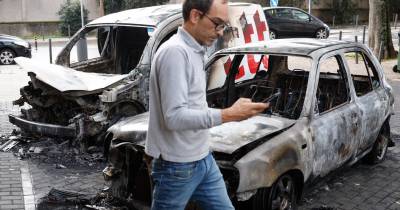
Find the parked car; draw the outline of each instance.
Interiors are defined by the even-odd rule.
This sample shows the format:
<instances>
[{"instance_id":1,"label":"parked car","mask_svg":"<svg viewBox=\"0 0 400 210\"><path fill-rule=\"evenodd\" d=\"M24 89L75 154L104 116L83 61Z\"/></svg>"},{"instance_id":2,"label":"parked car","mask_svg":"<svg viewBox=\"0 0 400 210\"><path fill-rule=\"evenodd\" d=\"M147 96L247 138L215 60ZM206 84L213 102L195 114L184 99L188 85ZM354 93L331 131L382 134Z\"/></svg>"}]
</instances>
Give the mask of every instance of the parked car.
<instances>
[{"instance_id":1,"label":"parked car","mask_svg":"<svg viewBox=\"0 0 400 210\"><path fill-rule=\"evenodd\" d=\"M372 163L377 163L384 160L388 147L393 145L390 136L390 117L393 112L394 100L392 90L385 79L382 67L369 49L364 45L352 42L319 40L315 39L286 39L246 45L222 50L213 55L206 68L208 76L207 99L209 106L222 109L231 106L239 97L246 97L258 102L269 101L271 108L256 116L243 121L226 123L211 129L211 149L225 180L230 197L237 208L246 203L245 209L295 209L306 184L326 175L341 167L351 165L363 158ZM139 203L151 205L151 183L149 177L150 165L144 154L144 147L148 123L148 112L142 114L122 119L111 127L106 134L106 141L111 143L108 157L111 164L103 171L106 178L112 182L111 188L115 196L124 197L128 196Z\"/></svg>"},{"instance_id":2,"label":"parked car","mask_svg":"<svg viewBox=\"0 0 400 210\"><path fill-rule=\"evenodd\" d=\"M328 38L330 29L326 24L316 17L298 8L290 7L267 7L263 10L270 28L270 39L283 38L308 37L323 39Z\"/></svg>"},{"instance_id":3,"label":"parked car","mask_svg":"<svg viewBox=\"0 0 400 210\"><path fill-rule=\"evenodd\" d=\"M181 5L163 5L129 10L101 17L91 22L73 36L59 54L56 61L57 65L47 64L30 59L16 59L19 66L30 73L31 80L27 86L21 88L21 98L13 102L21 106L25 103L30 104L31 108L21 110L22 116L9 115L9 120L24 132L48 136L59 136L75 139L85 147L89 145L102 145L103 135L108 128L122 117L135 115L144 112L148 109L148 79L153 56L161 44L174 34L184 21L181 15ZM207 54L210 55L219 49L239 45L246 43L263 41L268 39L268 30L261 6L256 4L242 3L230 3L229 8L229 21L231 26L224 32L224 36L217 40L212 47L207 48ZM76 46L82 37L87 37L88 56L86 60L79 61L72 51L76 51Z\"/></svg>"},{"instance_id":4,"label":"parked car","mask_svg":"<svg viewBox=\"0 0 400 210\"><path fill-rule=\"evenodd\" d=\"M13 36L8 35L0 34L0 64L5 65L9 65L14 63L14 58L19 56L31 58L31 47L30 43L20 38Z\"/></svg>"}]
</instances>

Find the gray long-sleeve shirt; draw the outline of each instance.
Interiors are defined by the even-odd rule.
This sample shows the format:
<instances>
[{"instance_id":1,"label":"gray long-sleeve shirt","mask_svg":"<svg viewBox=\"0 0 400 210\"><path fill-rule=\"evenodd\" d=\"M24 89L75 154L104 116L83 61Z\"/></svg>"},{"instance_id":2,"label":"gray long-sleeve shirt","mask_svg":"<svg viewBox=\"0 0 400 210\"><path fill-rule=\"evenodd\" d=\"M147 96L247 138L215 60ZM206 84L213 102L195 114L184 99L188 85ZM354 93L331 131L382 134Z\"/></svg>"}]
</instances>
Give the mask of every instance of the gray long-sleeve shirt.
<instances>
[{"instance_id":1,"label":"gray long-sleeve shirt","mask_svg":"<svg viewBox=\"0 0 400 210\"><path fill-rule=\"evenodd\" d=\"M161 46L153 59L150 76L149 115L149 125L146 142L145 152L151 156L157 158L161 157L166 160L176 162L190 162L202 159L209 153L209 133L208 128L218 125L222 123L221 114L221 110L209 108L206 99L206 74L204 68L204 48L187 32L183 28L179 28L177 34L173 36Z\"/></svg>"}]
</instances>

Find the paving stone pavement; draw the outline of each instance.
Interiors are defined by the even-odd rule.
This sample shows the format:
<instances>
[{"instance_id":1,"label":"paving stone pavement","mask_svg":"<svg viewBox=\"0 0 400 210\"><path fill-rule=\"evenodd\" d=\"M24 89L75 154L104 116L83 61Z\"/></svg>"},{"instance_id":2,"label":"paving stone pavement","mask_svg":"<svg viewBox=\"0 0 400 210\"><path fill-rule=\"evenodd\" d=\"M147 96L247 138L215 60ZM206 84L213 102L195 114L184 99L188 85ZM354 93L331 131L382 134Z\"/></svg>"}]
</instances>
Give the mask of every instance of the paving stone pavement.
<instances>
[{"instance_id":1,"label":"paving stone pavement","mask_svg":"<svg viewBox=\"0 0 400 210\"><path fill-rule=\"evenodd\" d=\"M24 198L22 186L21 172L20 167L20 163L18 159L14 157L12 153L0 153L0 210L25 210L24 203Z\"/></svg>"}]
</instances>

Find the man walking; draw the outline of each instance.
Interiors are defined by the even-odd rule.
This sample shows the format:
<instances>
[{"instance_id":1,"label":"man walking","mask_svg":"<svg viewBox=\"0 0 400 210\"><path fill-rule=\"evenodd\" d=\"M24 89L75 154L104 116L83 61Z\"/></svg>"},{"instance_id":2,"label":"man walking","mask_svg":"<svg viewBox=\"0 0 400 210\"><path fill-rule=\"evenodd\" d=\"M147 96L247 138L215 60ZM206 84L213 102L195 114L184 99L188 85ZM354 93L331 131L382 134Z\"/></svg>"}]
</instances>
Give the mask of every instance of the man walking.
<instances>
[{"instance_id":1,"label":"man walking","mask_svg":"<svg viewBox=\"0 0 400 210\"><path fill-rule=\"evenodd\" d=\"M178 30L177 34L164 43L157 52L153 61L150 77L150 99L149 103L150 117L145 152L154 158L152 164L152 175L154 186L152 209L183 210L190 199L200 204L203 209L212 210L234 209L228 196L223 178L219 169L209 150L209 128L225 122L243 120L255 115L266 109L268 105L264 103L254 103L249 99L240 99L227 109L213 109L208 107L206 99L206 73L204 69L204 58L205 50L203 46L210 46L218 37L222 36L228 20L228 0L185 0L183 4L183 12L184 24Z\"/></svg>"}]
</instances>

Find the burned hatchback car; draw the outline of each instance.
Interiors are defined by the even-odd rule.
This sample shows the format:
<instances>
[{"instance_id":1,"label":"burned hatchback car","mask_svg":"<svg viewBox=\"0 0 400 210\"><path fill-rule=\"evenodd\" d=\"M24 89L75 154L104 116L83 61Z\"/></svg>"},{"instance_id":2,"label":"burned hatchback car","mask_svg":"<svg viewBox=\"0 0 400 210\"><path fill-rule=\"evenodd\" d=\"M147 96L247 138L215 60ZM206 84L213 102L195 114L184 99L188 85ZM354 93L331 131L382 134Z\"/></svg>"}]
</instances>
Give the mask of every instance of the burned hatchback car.
<instances>
[{"instance_id":1,"label":"burned hatchback car","mask_svg":"<svg viewBox=\"0 0 400 210\"><path fill-rule=\"evenodd\" d=\"M393 110L394 99L390 87L385 79L382 68L369 49L361 44L348 42L308 39L286 39L236 47L220 51L211 58L206 68L208 75L207 100L210 107L221 108L229 107L240 97L250 98L254 101L270 101L271 107L262 114L243 121L226 123L211 129L211 149L224 177L230 197L237 207L243 204L251 205L253 209L294 209L305 185L340 167L350 165L363 158L373 163L380 162L385 158L387 147L391 145L389 120ZM148 112L123 119L111 127L106 135L106 139L111 142L109 154L109 166L103 170L105 177L112 182L111 190L115 196L133 198L136 202L149 205L151 201L151 183L149 173L149 162L144 153L145 138L148 125Z\"/></svg>"},{"instance_id":2,"label":"burned hatchback car","mask_svg":"<svg viewBox=\"0 0 400 210\"><path fill-rule=\"evenodd\" d=\"M56 65L39 63L33 60L20 58L16 61L29 75L31 80L27 86L20 89L21 97L13 103L21 106L26 103L32 107L22 109L22 116L9 115L10 121L26 133L50 136L58 136L76 139L84 149L89 145L102 145L104 132L114 123L123 117L135 115L146 111L148 106L148 80L152 58L159 46L176 32L178 27L182 25L181 5L162 5L124 11L99 18L91 22L73 36L57 57ZM261 6L256 4L242 3L229 3L229 22L231 26L224 31L224 36L218 39L213 46L207 49L208 56L220 49L250 42L256 42L268 39L268 29ZM87 44L88 50L88 58L84 60L78 60L73 52L79 43ZM82 37L87 37L87 42L82 41Z\"/></svg>"}]
</instances>

